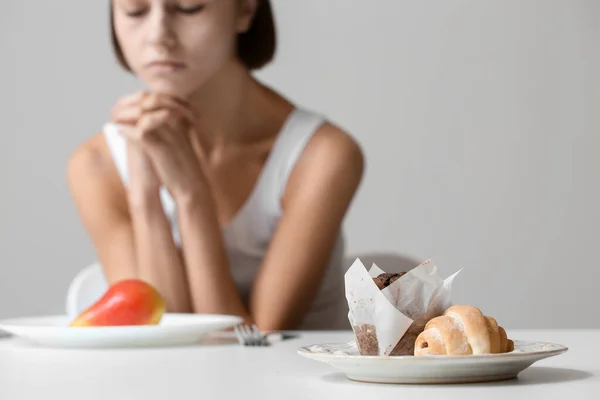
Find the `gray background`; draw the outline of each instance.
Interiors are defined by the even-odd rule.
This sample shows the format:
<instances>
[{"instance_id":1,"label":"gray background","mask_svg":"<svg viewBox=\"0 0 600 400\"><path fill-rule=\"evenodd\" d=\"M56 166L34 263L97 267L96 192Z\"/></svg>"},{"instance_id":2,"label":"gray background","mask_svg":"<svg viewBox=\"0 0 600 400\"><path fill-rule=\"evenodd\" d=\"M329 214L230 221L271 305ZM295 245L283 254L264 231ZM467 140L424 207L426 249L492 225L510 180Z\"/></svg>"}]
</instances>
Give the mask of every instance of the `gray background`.
<instances>
[{"instance_id":1,"label":"gray background","mask_svg":"<svg viewBox=\"0 0 600 400\"><path fill-rule=\"evenodd\" d=\"M346 223L350 253L398 253L419 262L432 256L444 275L465 267L456 284L456 301L474 304L509 328L600 327L596 293L600 275L597 256L600 196L598 177L600 138L600 0L463 0L441 1L375 0L370 2L347 0L274 0L281 38L277 62L257 75L300 104L322 112L357 137L368 158L367 174ZM0 14L0 223L0 317L64 312L64 295L73 276L96 257L79 221L67 189L64 169L69 155L78 144L100 129L117 97L138 89L138 83L118 68L110 51L107 21L107 1L4 0Z\"/></svg>"}]
</instances>

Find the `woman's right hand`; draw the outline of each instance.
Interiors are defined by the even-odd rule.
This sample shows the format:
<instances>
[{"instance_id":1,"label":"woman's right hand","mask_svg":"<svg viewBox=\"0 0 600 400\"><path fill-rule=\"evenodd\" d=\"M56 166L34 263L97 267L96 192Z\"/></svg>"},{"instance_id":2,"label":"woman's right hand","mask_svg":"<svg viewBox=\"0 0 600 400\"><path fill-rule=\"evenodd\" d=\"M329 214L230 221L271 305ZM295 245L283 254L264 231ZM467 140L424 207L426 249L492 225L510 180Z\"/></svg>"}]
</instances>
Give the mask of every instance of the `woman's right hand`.
<instances>
[{"instance_id":1,"label":"woman's right hand","mask_svg":"<svg viewBox=\"0 0 600 400\"><path fill-rule=\"evenodd\" d=\"M140 145L126 138L127 142L127 155L129 175L129 187L128 194L130 202L138 203L144 201L149 196L157 196L161 184L153 167L148 157ZM131 128L135 127L142 113L140 105L142 100L146 94L145 92L140 92L126 96L120 99L111 110L111 116L114 122L127 128Z\"/></svg>"}]
</instances>

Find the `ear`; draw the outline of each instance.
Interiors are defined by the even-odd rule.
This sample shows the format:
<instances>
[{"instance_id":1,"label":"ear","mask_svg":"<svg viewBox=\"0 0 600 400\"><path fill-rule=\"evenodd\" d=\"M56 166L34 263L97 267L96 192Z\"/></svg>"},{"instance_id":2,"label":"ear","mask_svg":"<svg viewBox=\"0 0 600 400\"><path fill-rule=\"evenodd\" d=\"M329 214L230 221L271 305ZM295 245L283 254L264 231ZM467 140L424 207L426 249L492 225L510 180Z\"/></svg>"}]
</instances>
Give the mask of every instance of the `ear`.
<instances>
[{"instance_id":1,"label":"ear","mask_svg":"<svg viewBox=\"0 0 600 400\"><path fill-rule=\"evenodd\" d=\"M253 19L260 0L237 0L237 5L238 11L236 28L238 33L244 33L249 30L252 24Z\"/></svg>"}]
</instances>

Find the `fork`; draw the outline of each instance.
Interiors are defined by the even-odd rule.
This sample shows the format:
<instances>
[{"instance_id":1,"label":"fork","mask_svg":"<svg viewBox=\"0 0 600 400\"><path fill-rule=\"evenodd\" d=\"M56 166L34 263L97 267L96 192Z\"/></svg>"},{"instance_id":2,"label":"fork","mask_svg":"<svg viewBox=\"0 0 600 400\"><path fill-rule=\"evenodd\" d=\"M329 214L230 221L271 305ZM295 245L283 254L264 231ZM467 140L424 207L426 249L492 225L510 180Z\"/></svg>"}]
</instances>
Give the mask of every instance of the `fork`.
<instances>
[{"instance_id":1,"label":"fork","mask_svg":"<svg viewBox=\"0 0 600 400\"><path fill-rule=\"evenodd\" d=\"M249 326L245 324L241 324L234 327L235 334L238 340L242 345L247 346L259 346L263 347L270 346L269 342L266 335L261 334L256 325Z\"/></svg>"}]
</instances>

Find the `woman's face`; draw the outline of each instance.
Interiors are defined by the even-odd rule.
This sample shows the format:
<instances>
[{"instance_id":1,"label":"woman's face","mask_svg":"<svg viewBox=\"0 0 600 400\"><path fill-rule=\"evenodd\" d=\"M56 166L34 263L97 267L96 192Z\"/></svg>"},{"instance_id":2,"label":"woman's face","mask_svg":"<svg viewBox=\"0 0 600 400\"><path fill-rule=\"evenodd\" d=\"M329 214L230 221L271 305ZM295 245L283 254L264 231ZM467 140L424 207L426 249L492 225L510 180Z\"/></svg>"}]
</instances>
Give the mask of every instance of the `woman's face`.
<instances>
[{"instance_id":1,"label":"woman's face","mask_svg":"<svg viewBox=\"0 0 600 400\"><path fill-rule=\"evenodd\" d=\"M248 29L256 3L250 0L113 0L113 17L115 33L126 61L133 72L143 80L150 90L185 97L197 90L225 65L235 58L237 34Z\"/></svg>"}]
</instances>

